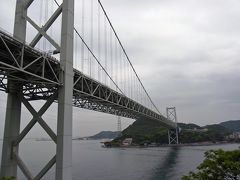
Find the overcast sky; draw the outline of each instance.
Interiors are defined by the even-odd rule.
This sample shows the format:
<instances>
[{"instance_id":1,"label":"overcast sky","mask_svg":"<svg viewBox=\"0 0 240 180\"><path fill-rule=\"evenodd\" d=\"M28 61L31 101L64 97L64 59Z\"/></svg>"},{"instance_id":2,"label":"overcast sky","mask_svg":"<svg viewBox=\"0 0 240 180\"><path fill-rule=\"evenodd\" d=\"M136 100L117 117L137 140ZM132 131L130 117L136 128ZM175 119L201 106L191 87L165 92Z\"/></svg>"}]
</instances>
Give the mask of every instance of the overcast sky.
<instances>
[{"instance_id":1,"label":"overcast sky","mask_svg":"<svg viewBox=\"0 0 240 180\"><path fill-rule=\"evenodd\" d=\"M132 62L148 91L155 103L164 115L166 106L175 106L177 109L178 121L188 123L192 122L200 125L211 124L233 119L240 119L240 100L239 96L240 88L239 82L240 78L239 70L240 44L240 12L239 14L240 1L236 0L135 0L102 0L115 28L119 35ZM117 124L117 118L113 116L103 114L79 109L74 109L74 135L79 136L90 135L102 130L116 130ZM0 27L12 33L15 5L15 0L1 0L0 13ZM52 128L56 127L56 105L45 114ZM6 94L0 93L0 113L4 114L5 110ZM23 125L27 123L30 115L24 109L23 118ZM3 123L4 117L0 116L0 131L2 136ZM127 126L134 121L125 119L123 121L123 127ZM33 134L39 133L39 128L36 128ZM40 107L40 103L34 104Z\"/></svg>"}]
</instances>

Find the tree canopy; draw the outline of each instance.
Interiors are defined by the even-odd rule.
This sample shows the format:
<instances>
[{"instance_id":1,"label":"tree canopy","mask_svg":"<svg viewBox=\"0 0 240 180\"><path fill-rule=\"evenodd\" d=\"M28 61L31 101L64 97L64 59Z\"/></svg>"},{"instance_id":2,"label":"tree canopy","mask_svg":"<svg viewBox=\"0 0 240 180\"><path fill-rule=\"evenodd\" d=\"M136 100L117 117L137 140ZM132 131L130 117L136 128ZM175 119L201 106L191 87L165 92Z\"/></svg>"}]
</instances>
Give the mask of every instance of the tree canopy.
<instances>
[{"instance_id":1,"label":"tree canopy","mask_svg":"<svg viewBox=\"0 0 240 180\"><path fill-rule=\"evenodd\" d=\"M197 167L197 172L190 172L189 175L185 176L182 177L182 180L239 180L240 178L240 150L229 151L217 150L210 150L205 153L205 158L203 162Z\"/></svg>"}]
</instances>

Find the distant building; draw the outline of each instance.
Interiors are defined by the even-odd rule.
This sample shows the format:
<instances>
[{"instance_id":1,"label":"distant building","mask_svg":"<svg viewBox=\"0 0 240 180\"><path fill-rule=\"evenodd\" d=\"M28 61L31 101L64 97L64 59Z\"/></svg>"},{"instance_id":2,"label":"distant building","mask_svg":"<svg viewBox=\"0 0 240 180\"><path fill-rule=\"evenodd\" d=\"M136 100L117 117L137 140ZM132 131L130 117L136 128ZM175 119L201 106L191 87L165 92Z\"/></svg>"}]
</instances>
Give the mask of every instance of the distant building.
<instances>
[{"instance_id":1,"label":"distant building","mask_svg":"<svg viewBox=\"0 0 240 180\"><path fill-rule=\"evenodd\" d=\"M209 130L207 128L201 129L193 128L195 129L185 129L185 131L194 132L207 132Z\"/></svg>"},{"instance_id":2,"label":"distant building","mask_svg":"<svg viewBox=\"0 0 240 180\"><path fill-rule=\"evenodd\" d=\"M132 143L132 138L127 138L123 140L122 143L123 146L130 146Z\"/></svg>"},{"instance_id":3,"label":"distant building","mask_svg":"<svg viewBox=\"0 0 240 180\"><path fill-rule=\"evenodd\" d=\"M194 131L197 132L207 132L209 130L207 128L201 129L194 128Z\"/></svg>"},{"instance_id":4,"label":"distant building","mask_svg":"<svg viewBox=\"0 0 240 180\"><path fill-rule=\"evenodd\" d=\"M233 133L228 136L227 135L227 139L232 140L240 140L240 132L235 132Z\"/></svg>"}]
</instances>

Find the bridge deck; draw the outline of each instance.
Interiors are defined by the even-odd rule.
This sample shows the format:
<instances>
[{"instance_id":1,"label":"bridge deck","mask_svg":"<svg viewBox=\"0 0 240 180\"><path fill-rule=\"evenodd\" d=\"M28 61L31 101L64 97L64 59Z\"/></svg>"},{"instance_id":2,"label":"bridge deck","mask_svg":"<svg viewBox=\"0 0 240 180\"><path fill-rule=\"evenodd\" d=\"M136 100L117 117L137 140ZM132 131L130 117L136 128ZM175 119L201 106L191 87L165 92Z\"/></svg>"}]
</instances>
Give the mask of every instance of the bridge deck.
<instances>
[{"instance_id":1,"label":"bridge deck","mask_svg":"<svg viewBox=\"0 0 240 180\"><path fill-rule=\"evenodd\" d=\"M23 95L29 99L27 100L44 100L50 97L57 89L61 84L59 77L60 72L62 68L60 62L56 59L48 54L35 49L17 40L10 35L0 30L0 90L7 92L7 79L15 80L17 82L23 85ZM166 119L165 117L153 111L133 100L84 74L74 68L74 76L73 99L73 106L106 113L112 114L135 119L143 118L153 120L157 120L161 122L164 127L171 128L175 127L175 123Z\"/></svg>"}]
</instances>

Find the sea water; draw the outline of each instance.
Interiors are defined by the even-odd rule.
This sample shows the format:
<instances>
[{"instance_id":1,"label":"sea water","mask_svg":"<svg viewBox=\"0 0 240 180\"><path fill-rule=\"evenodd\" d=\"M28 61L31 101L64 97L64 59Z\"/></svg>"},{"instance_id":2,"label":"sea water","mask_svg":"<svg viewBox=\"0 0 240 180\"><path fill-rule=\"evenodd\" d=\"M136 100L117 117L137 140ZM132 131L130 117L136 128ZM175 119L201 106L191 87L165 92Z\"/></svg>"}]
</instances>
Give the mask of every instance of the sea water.
<instances>
[{"instance_id":1,"label":"sea water","mask_svg":"<svg viewBox=\"0 0 240 180\"><path fill-rule=\"evenodd\" d=\"M231 150L238 149L239 145L237 144L230 144L206 146L188 146L175 148L173 147L163 147L141 148L105 148L101 147L100 141L96 141L90 140L86 141L80 140L82 141L75 140L73 143L73 179L76 180L177 180L190 171L194 171L204 158L204 152L211 149L218 149ZM20 150L20 155L25 164L28 166L32 174L36 175L55 154L56 149L55 144L51 141L37 141L32 139L21 141ZM55 165L45 176L43 179L48 180L54 179L55 169ZM18 179L22 180L26 179L19 168L18 171ZM2 149L2 141L0 141L0 149Z\"/></svg>"}]
</instances>

